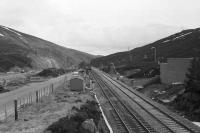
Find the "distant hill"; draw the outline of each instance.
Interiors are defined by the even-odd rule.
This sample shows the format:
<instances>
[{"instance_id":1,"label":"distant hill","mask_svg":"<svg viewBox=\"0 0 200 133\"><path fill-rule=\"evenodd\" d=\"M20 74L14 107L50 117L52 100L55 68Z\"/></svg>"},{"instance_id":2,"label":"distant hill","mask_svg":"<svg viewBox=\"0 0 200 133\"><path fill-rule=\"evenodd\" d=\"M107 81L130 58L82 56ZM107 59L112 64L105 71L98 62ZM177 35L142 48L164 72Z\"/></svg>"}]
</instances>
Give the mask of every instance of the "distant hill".
<instances>
[{"instance_id":1,"label":"distant hill","mask_svg":"<svg viewBox=\"0 0 200 133\"><path fill-rule=\"evenodd\" d=\"M63 47L42 39L20 32L10 28L4 26L0 26L0 71L7 71L14 67L26 68L37 69L49 68L51 67L64 68L79 64L79 63L83 61L88 62L93 58L96 56L94 56L86 53L71 49Z\"/></svg>"},{"instance_id":2,"label":"distant hill","mask_svg":"<svg viewBox=\"0 0 200 133\"><path fill-rule=\"evenodd\" d=\"M102 57L93 59L91 62L92 65L98 67L107 66L112 62L114 63L116 67L121 67L129 65L130 66L141 66L146 65L153 64L154 58L154 53L153 49L150 48L155 47L157 51L157 57L161 60L165 60L165 59L170 57L177 58L184 58L198 56L200 55L200 28L196 28L198 29L193 29L185 30L165 38L159 40L153 43L140 47L134 49L130 51L121 52Z\"/></svg>"}]
</instances>

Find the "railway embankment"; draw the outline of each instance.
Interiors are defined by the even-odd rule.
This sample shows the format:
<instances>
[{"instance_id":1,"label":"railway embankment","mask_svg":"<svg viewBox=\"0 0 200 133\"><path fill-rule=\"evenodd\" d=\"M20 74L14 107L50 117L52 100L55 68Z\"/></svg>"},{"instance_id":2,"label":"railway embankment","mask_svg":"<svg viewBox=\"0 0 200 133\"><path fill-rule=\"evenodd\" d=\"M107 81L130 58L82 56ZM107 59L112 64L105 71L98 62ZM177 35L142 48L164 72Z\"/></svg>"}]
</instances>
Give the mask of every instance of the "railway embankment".
<instances>
[{"instance_id":1,"label":"railway embankment","mask_svg":"<svg viewBox=\"0 0 200 133\"><path fill-rule=\"evenodd\" d=\"M127 100L126 101L130 99L131 100L129 106L132 106L136 112L137 111L139 112L137 113L143 116L142 117L148 121L149 120L151 120L151 122L148 122L151 126L152 127L160 132L169 132L166 130L170 130L170 132L198 132L200 131L199 127L196 126L186 119L167 109L167 108L153 101L149 98L137 92L137 91L130 87L124 84L109 76L109 75L96 70L96 73L102 77L109 85L109 86L113 86L113 88L115 91L124 92L122 93L126 95L121 96L121 99ZM161 124L164 126L165 126L165 131L163 130L159 131L159 130L164 127L159 128L157 127L160 123ZM151 114L152 118L151 118L147 115L142 115L143 110L144 111L149 114ZM155 123L157 120L157 124L154 123L153 125L152 120L156 120ZM116 100L112 98L111 100L109 97L110 101L114 101ZM137 105L141 108L137 110ZM128 95L128 99L124 99L124 97L127 97ZM148 116L151 119L147 119ZM105 85L109 88L111 88L107 86L108 85ZM119 108L118 106L117 110Z\"/></svg>"},{"instance_id":2,"label":"railway embankment","mask_svg":"<svg viewBox=\"0 0 200 133\"><path fill-rule=\"evenodd\" d=\"M187 100L189 96L188 92L184 94L185 90L185 85L181 84L175 84L169 85L160 83L159 80L155 82L148 82L152 79L147 78L145 79L136 79L132 80L127 78L123 78L125 79L120 80L124 83L133 88L138 88L138 91L142 93L153 100L165 106L170 110L187 119L193 122L199 122L200 120L200 114L199 109L193 110L191 109L195 109L195 102L192 102L191 104L191 100ZM199 98L195 96L197 95L193 95L193 99L197 99ZM192 106L194 107L191 108L191 106Z\"/></svg>"}]
</instances>

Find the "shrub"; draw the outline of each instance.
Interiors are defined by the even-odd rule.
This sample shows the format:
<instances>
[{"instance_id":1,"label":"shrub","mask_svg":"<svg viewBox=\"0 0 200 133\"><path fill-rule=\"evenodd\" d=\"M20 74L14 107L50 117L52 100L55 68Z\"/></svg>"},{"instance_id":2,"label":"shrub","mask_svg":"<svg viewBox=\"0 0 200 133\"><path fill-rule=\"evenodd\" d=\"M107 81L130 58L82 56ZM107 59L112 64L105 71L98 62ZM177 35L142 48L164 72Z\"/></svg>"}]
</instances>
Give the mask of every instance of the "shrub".
<instances>
[{"instance_id":1,"label":"shrub","mask_svg":"<svg viewBox=\"0 0 200 133\"><path fill-rule=\"evenodd\" d=\"M98 107L98 104L94 101L88 101L83 105L82 105L80 109L73 107L72 109L76 111L76 113L71 117L70 118L66 116L66 117L60 119L56 122L51 125L47 128L47 131L51 131L53 133L90 133L90 132L82 128L81 124L87 119L93 119L96 126L98 123L100 119L101 113Z\"/></svg>"}]
</instances>

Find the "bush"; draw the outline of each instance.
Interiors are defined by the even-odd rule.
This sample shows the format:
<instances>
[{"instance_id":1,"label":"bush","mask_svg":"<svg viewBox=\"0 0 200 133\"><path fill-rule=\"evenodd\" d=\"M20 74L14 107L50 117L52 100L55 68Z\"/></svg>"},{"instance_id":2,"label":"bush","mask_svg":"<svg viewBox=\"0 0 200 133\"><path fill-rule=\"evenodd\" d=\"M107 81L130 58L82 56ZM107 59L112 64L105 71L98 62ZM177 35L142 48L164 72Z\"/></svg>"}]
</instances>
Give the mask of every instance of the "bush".
<instances>
[{"instance_id":1,"label":"bush","mask_svg":"<svg viewBox=\"0 0 200 133\"><path fill-rule=\"evenodd\" d=\"M66 72L62 69L50 68L46 69L45 69L36 75L36 76L49 77L49 76L56 77L65 73Z\"/></svg>"},{"instance_id":2,"label":"bush","mask_svg":"<svg viewBox=\"0 0 200 133\"><path fill-rule=\"evenodd\" d=\"M74 109L76 112L73 116L69 118L68 116L65 117L60 119L56 122L51 125L47 128L47 131L51 131L53 133L90 133L90 132L82 128L81 124L87 119L93 119L96 126L97 125L100 119L101 113L99 109L98 104L94 101L88 101L83 105L82 105L80 109L73 107L73 111Z\"/></svg>"},{"instance_id":3,"label":"bush","mask_svg":"<svg viewBox=\"0 0 200 133\"><path fill-rule=\"evenodd\" d=\"M157 77L154 77L147 82L147 83L142 86L145 87L149 86L153 84L157 84L161 83L161 81L160 76L155 76Z\"/></svg>"},{"instance_id":4,"label":"bush","mask_svg":"<svg viewBox=\"0 0 200 133\"><path fill-rule=\"evenodd\" d=\"M188 73L186 74L187 78L187 79L185 82L185 91L182 95L178 96L174 103L176 108L181 111L186 112L185 114L190 117L190 119L194 120L195 121L200 121L200 86L200 68L199 70L200 64L200 59L198 58L194 58L191 63L191 67L188 69Z\"/></svg>"}]
</instances>

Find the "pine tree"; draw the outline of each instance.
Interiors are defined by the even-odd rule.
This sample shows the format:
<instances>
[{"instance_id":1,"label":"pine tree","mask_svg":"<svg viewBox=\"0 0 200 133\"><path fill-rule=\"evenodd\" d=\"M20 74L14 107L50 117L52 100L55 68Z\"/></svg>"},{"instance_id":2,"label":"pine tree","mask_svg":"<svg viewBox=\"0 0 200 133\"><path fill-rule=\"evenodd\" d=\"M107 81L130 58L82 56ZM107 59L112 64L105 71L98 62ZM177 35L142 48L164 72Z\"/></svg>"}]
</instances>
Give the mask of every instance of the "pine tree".
<instances>
[{"instance_id":1,"label":"pine tree","mask_svg":"<svg viewBox=\"0 0 200 133\"><path fill-rule=\"evenodd\" d=\"M186 75L187 79L185 83L186 85L186 92L189 92L199 94L200 97L200 59L196 57L196 58L193 59L191 63L191 67L188 69L188 73Z\"/></svg>"},{"instance_id":2,"label":"pine tree","mask_svg":"<svg viewBox=\"0 0 200 133\"><path fill-rule=\"evenodd\" d=\"M186 116L187 116L194 121L200 121L200 59L196 57L191 61L191 65L189 69L188 68L188 72L186 75L187 79L185 82L185 87L186 91L184 93L177 97L176 102L176 108L185 112Z\"/></svg>"}]
</instances>

